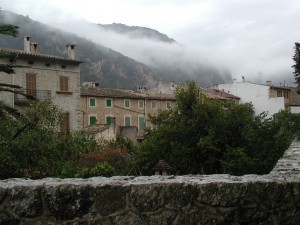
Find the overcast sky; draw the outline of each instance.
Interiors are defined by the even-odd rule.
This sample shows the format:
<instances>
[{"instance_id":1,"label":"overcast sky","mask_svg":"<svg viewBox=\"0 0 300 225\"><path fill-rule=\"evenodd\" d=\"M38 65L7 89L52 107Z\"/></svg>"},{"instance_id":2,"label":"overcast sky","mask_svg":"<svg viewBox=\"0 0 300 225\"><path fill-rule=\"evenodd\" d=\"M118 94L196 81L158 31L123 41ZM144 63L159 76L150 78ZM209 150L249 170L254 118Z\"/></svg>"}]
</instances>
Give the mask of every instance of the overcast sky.
<instances>
[{"instance_id":1,"label":"overcast sky","mask_svg":"<svg viewBox=\"0 0 300 225\"><path fill-rule=\"evenodd\" d=\"M107 24L115 22L129 25L149 27L157 30L167 35L195 52L199 52L209 60L225 65L231 70L233 76L239 79L242 75L247 78L259 75L269 77L282 75L292 77L292 57L294 53L293 47L295 42L300 42L300 0L294 0L166 0L86 0L82 1L66 0L0 0L1 9L12 11L19 14L26 15L35 20L53 25L66 22L75 19L83 19L89 22Z\"/></svg>"}]
</instances>

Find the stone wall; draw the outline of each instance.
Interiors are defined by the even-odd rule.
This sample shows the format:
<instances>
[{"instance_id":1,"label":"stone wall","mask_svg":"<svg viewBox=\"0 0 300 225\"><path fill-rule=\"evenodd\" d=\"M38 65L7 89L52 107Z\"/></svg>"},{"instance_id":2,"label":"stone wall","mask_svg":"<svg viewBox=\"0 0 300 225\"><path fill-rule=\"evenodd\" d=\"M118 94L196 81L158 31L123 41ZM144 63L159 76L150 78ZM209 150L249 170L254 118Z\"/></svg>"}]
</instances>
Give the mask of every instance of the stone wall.
<instances>
[{"instance_id":1,"label":"stone wall","mask_svg":"<svg viewBox=\"0 0 300 225\"><path fill-rule=\"evenodd\" d=\"M237 177L226 175L195 176L167 177L158 176L146 177L119 177L105 178L99 177L87 179L55 179L49 178L40 180L10 179L0 181L0 225L7 225L46 225L62 224L67 225L153 225L197 225L230 224L234 225L257 224L267 225L272 224L298 225L300 220L300 175L296 174L282 175L268 175L260 176L252 175Z\"/></svg>"},{"instance_id":2,"label":"stone wall","mask_svg":"<svg viewBox=\"0 0 300 225\"><path fill-rule=\"evenodd\" d=\"M0 181L0 225L128 225L273 225L296 225L300 224L300 142L293 142L270 174L261 176L253 175L247 175L239 177L226 175L171 176L131 177L115 177L109 178L97 177L86 179L57 179L49 178L40 180L20 179L10 179Z\"/></svg>"}]
</instances>

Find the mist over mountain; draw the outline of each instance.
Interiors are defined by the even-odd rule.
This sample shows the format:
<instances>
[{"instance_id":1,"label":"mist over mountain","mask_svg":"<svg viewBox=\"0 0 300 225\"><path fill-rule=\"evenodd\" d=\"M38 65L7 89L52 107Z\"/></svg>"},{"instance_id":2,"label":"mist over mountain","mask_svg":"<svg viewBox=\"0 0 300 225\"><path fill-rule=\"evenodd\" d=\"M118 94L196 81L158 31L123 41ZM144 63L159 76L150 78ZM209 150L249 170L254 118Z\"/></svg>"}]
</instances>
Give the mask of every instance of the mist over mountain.
<instances>
[{"instance_id":1,"label":"mist over mountain","mask_svg":"<svg viewBox=\"0 0 300 225\"><path fill-rule=\"evenodd\" d=\"M0 46L12 48L23 49L23 36L30 35L33 41L39 43L38 52L60 56L67 55L65 45L70 42L77 45L76 52L76 57L86 63L81 64L81 82L88 81L95 81L100 82L101 86L119 88L135 88L138 86L153 86L157 80L181 82L188 80L195 80L201 87L206 87L215 83L225 82L231 80L231 75L229 71L223 67L214 65L206 59L200 56L199 52L194 52L179 44L174 40L155 30L141 27L132 27L121 24L102 25L98 24L91 24L84 21L75 21L64 24L59 24L55 25L56 28L34 21L27 17L4 11L0 11L0 23L10 23L19 26L19 36L16 38L0 35Z\"/></svg>"},{"instance_id":2,"label":"mist over mountain","mask_svg":"<svg viewBox=\"0 0 300 225\"><path fill-rule=\"evenodd\" d=\"M99 27L107 31L111 31L114 32L124 35L126 35L130 38L137 39L147 39L155 41L160 41L168 43L175 43L174 39L168 37L167 35L163 34L156 30L144 27L134 26L128 26L124 24L118 23L114 23L112 24L97 24Z\"/></svg>"}]
</instances>

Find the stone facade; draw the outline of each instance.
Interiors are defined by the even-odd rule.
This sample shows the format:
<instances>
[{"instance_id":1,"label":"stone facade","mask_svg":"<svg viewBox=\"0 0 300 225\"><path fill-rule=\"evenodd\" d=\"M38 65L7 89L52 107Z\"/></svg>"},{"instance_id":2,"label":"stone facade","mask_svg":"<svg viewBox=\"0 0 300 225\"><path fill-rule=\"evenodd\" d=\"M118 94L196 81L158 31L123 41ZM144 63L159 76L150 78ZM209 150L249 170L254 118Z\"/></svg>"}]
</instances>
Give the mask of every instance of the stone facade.
<instances>
[{"instance_id":1,"label":"stone facade","mask_svg":"<svg viewBox=\"0 0 300 225\"><path fill-rule=\"evenodd\" d=\"M95 123L102 124L107 124L107 117L114 118L111 122L119 126L135 126L139 129L150 128L152 126L147 118L149 114L157 114L160 110L164 110L175 105L175 94L170 94L150 93L128 90L93 87L82 87L81 92L81 100L83 115L83 127L91 126L91 117L95 118ZM125 117L130 118L127 122ZM110 104L107 103L108 100Z\"/></svg>"},{"instance_id":2,"label":"stone facade","mask_svg":"<svg viewBox=\"0 0 300 225\"><path fill-rule=\"evenodd\" d=\"M80 101L80 72L79 67L80 61L70 58L59 57L32 52L25 47L31 43L27 43L24 39L24 50L6 49L0 47L0 50L9 54L8 56L0 59L0 64L11 64L18 67L14 67L15 73L13 74L6 74L1 71L0 78L1 83L20 85L25 93L33 94L38 99L50 99L62 110L69 115L69 130L74 131L82 129ZM0 92L0 99L15 107L22 107L26 106L26 99L20 95L13 95L15 94ZM67 84L64 90L61 89L62 77L62 76ZM33 75L33 80L28 77Z\"/></svg>"}]
</instances>

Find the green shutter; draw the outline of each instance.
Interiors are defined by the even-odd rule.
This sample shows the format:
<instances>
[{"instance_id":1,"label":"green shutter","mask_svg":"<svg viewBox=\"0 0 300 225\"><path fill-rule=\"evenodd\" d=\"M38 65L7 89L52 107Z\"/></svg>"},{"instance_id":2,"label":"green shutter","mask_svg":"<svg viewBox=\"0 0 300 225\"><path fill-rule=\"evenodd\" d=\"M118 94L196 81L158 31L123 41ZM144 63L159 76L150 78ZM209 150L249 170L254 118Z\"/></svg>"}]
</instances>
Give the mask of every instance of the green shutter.
<instances>
[{"instance_id":1,"label":"green shutter","mask_svg":"<svg viewBox=\"0 0 300 225\"><path fill-rule=\"evenodd\" d=\"M144 101L143 100L139 100L139 108L144 108Z\"/></svg>"},{"instance_id":2,"label":"green shutter","mask_svg":"<svg viewBox=\"0 0 300 225\"><path fill-rule=\"evenodd\" d=\"M144 129L145 127L145 122L144 117L139 117L139 129Z\"/></svg>"},{"instance_id":3,"label":"green shutter","mask_svg":"<svg viewBox=\"0 0 300 225\"><path fill-rule=\"evenodd\" d=\"M124 106L125 104L125 108L129 108L130 107L130 103L128 99L126 99L125 102Z\"/></svg>"},{"instance_id":4,"label":"green shutter","mask_svg":"<svg viewBox=\"0 0 300 225\"><path fill-rule=\"evenodd\" d=\"M129 120L132 119L128 116L126 116L125 119L125 126L130 126L131 125L131 121Z\"/></svg>"},{"instance_id":5,"label":"green shutter","mask_svg":"<svg viewBox=\"0 0 300 225\"><path fill-rule=\"evenodd\" d=\"M91 116L90 119L89 123L90 122L89 124L92 125L96 123L96 117L95 116Z\"/></svg>"},{"instance_id":6,"label":"green shutter","mask_svg":"<svg viewBox=\"0 0 300 225\"><path fill-rule=\"evenodd\" d=\"M112 105L112 100L110 99L106 99L106 105L107 107L111 107Z\"/></svg>"},{"instance_id":7,"label":"green shutter","mask_svg":"<svg viewBox=\"0 0 300 225\"><path fill-rule=\"evenodd\" d=\"M107 117L106 118L106 124L110 125L112 122L112 118L113 117L109 116Z\"/></svg>"},{"instance_id":8,"label":"green shutter","mask_svg":"<svg viewBox=\"0 0 300 225\"><path fill-rule=\"evenodd\" d=\"M156 101L153 101L151 102L152 106L150 107L155 108L156 108Z\"/></svg>"},{"instance_id":9,"label":"green shutter","mask_svg":"<svg viewBox=\"0 0 300 225\"><path fill-rule=\"evenodd\" d=\"M90 106L95 106L96 104L96 99L90 99Z\"/></svg>"}]
</instances>

